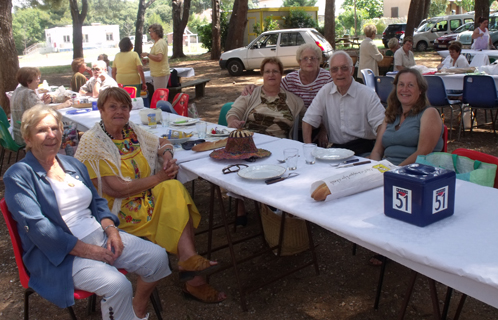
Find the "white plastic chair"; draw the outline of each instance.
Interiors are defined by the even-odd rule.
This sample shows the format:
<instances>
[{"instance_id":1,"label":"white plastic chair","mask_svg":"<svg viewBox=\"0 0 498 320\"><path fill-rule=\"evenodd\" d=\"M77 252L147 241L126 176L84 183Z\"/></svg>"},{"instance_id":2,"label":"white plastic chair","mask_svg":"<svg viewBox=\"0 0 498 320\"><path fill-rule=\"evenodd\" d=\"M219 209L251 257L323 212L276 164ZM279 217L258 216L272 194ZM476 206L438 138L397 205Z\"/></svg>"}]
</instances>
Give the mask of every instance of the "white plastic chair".
<instances>
[{"instance_id":1,"label":"white plastic chair","mask_svg":"<svg viewBox=\"0 0 498 320\"><path fill-rule=\"evenodd\" d=\"M375 76L372 70L370 69L362 69L361 72L363 77L364 83L364 84L375 92Z\"/></svg>"},{"instance_id":2,"label":"white plastic chair","mask_svg":"<svg viewBox=\"0 0 498 320\"><path fill-rule=\"evenodd\" d=\"M470 61L470 66L473 67L479 67L490 64L488 55L484 53L476 53L473 57L471 63Z\"/></svg>"}]
</instances>

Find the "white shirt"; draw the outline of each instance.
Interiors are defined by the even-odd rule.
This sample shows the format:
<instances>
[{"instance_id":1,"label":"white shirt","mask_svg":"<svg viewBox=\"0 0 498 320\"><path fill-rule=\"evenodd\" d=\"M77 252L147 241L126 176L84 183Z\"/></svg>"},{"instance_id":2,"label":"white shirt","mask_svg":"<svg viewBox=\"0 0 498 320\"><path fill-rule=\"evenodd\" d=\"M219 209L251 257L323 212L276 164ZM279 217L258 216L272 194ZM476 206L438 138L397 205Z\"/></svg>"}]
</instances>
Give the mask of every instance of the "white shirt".
<instances>
[{"instance_id":1,"label":"white shirt","mask_svg":"<svg viewBox=\"0 0 498 320\"><path fill-rule=\"evenodd\" d=\"M410 49L407 55L401 46L401 48L397 50L396 51L394 55L394 66L403 66L407 68L414 66L416 64L415 61L413 52Z\"/></svg>"},{"instance_id":2,"label":"white shirt","mask_svg":"<svg viewBox=\"0 0 498 320\"><path fill-rule=\"evenodd\" d=\"M101 82L100 91L102 91L111 87L118 87L118 83L109 75L105 73L103 73L105 77L105 80ZM97 80L98 79L93 76L79 89L83 89L84 90L88 93L92 93L94 85Z\"/></svg>"},{"instance_id":3,"label":"white shirt","mask_svg":"<svg viewBox=\"0 0 498 320\"><path fill-rule=\"evenodd\" d=\"M450 55L448 55L443 62L443 64L442 68L465 68L469 67L469 64L467 60L464 55L459 55L455 63L455 65L453 65L453 60Z\"/></svg>"},{"instance_id":4,"label":"white shirt","mask_svg":"<svg viewBox=\"0 0 498 320\"><path fill-rule=\"evenodd\" d=\"M323 122L327 132L329 141L338 144L343 144L359 138L369 139L371 140L376 139L377 127L383 123L385 110L376 94L369 88L353 80L350 87L345 95L341 95L334 83L328 83L320 90L305 114L303 121L311 125L316 128Z\"/></svg>"},{"instance_id":5,"label":"white shirt","mask_svg":"<svg viewBox=\"0 0 498 320\"><path fill-rule=\"evenodd\" d=\"M81 240L94 231L101 227L92 214L89 208L92 198L92 192L80 181L67 174L65 176L65 180L61 182L51 178L47 178L55 194L60 213L64 221L74 236Z\"/></svg>"}]
</instances>

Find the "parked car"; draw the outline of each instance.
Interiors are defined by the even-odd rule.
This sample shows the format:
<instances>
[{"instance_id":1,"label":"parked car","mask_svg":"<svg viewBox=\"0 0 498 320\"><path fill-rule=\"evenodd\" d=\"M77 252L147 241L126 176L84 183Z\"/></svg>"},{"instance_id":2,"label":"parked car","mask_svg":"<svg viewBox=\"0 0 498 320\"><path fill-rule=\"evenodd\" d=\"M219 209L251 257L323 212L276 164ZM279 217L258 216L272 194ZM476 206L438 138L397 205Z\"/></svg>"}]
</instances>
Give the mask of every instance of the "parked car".
<instances>
[{"instance_id":1,"label":"parked car","mask_svg":"<svg viewBox=\"0 0 498 320\"><path fill-rule=\"evenodd\" d=\"M248 46L228 51L223 53L220 58L219 64L222 69L227 69L231 76L238 76L242 74L243 70L248 70L259 69L263 59L269 57L276 56L282 61L284 68L300 66L296 60L296 52L299 46L306 43L314 43L322 50L323 58L323 62L326 63L333 51L332 47L326 39L314 28L302 28L300 29L290 29L276 30L264 32L250 43Z\"/></svg>"},{"instance_id":2,"label":"parked car","mask_svg":"<svg viewBox=\"0 0 498 320\"><path fill-rule=\"evenodd\" d=\"M433 46L435 40L440 37L446 35L453 33L459 27L466 23L473 22L474 14L459 14L457 15L453 15L430 18L420 25L413 36L413 47L419 51L424 51ZM404 37L401 37L401 42Z\"/></svg>"},{"instance_id":3,"label":"parked car","mask_svg":"<svg viewBox=\"0 0 498 320\"><path fill-rule=\"evenodd\" d=\"M389 24L385 29L383 32L382 37L382 41L386 49L387 47L388 49L388 43L391 38L395 37L399 40L401 36L405 33L406 25L406 23L398 23L396 24Z\"/></svg>"},{"instance_id":4,"label":"parked car","mask_svg":"<svg viewBox=\"0 0 498 320\"><path fill-rule=\"evenodd\" d=\"M454 34L451 34L440 37L438 39L434 40L434 49L437 50L447 50L450 44L450 42L455 41L459 33L470 30L473 31L474 29L474 24L472 21L471 23L467 23L456 29Z\"/></svg>"}]
</instances>

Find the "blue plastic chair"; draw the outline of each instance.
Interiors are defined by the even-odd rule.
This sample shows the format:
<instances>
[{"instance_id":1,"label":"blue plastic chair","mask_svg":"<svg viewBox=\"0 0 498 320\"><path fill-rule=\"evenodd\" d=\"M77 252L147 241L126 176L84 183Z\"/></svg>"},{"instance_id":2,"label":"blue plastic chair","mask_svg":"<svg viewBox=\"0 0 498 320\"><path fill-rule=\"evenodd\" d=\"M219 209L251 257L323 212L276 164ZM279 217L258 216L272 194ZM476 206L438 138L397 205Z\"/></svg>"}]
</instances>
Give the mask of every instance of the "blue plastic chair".
<instances>
[{"instance_id":1,"label":"blue plastic chair","mask_svg":"<svg viewBox=\"0 0 498 320\"><path fill-rule=\"evenodd\" d=\"M450 100L448 97L444 82L440 76L424 76L428 84L427 96L431 106L436 107L440 107L442 113L444 113L443 109L447 106L451 107L450 122L450 132L449 137L451 141L452 129L453 113L454 107L452 106L459 105L461 113L462 111L462 104L460 100ZM462 127L460 122L460 129Z\"/></svg>"},{"instance_id":2,"label":"blue plastic chair","mask_svg":"<svg viewBox=\"0 0 498 320\"><path fill-rule=\"evenodd\" d=\"M496 135L495 123L498 115L498 95L494 79L490 76L484 75L468 75L464 77L463 96L463 103L468 104L471 109L471 123L470 131L472 132L473 125L477 110L472 110L473 109L484 109L487 123L487 116L486 111L490 110L493 131ZM493 119L493 110L497 110L497 111Z\"/></svg>"},{"instance_id":3,"label":"blue plastic chair","mask_svg":"<svg viewBox=\"0 0 498 320\"><path fill-rule=\"evenodd\" d=\"M165 112L166 112L174 114L178 114L175 110L170 102L162 100L158 101L157 100L156 108L158 108Z\"/></svg>"},{"instance_id":4,"label":"blue plastic chair","mask_svg":"<svg viewBox=\"0 0 498 320\"><path fill-rule=\"evenodd\" d=\"M363 69L361 70L360 70L362 74L364 83L365 85L375 91L375 76L372 70L370 69Z\"/></svg>"},{"instance_id":5,"label":"blue plastic chair","mask_svg":"<svg viewBox=\"0 0 498 320\"><path fill-rule=\"evenodd\" d=\"M375 84L375 90L380 99L382 104L386 107L387 107L387 100L389 96L393 89L393 83L394 79L393 77L385 76L381 76L379 77L375 77L374 86Z\"/></svg>"}]
</instances>

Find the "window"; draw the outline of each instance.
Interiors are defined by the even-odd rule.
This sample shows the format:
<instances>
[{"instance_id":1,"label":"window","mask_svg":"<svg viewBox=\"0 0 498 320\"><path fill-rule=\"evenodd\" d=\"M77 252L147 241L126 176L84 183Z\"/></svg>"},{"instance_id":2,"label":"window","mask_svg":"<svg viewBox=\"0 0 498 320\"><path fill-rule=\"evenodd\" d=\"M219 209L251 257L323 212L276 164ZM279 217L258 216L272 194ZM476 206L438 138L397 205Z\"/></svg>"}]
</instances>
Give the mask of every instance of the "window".
<instances>
[{"instance_id":1,"label":"window","mask_svg":"<svg viewBox=\"0 0 498 320\"><path fill-rule=\"evenodd\" d=\"M70 40L70 36L68 35L64 35L63 37L63 41L64 43L68 43L72 42Z\"/></svg>"},{"instance_id":2,"label":"window","mask_svg":"<svg viewBox=\"0 0 498 320\"><path fill-rule=\"evenodd\" d=\"M452 31L456 29L461 26L461 20L459 19L453 19L455 20L450 20L450 28Z\"/></svg>"},{"instance_id":3,"label":"window","mask_svg":"<svg viewBox=\"0 0 498 320\"><path fill-rule=\"evenodd\" d=\"M276 46L278 39L278 34L269 34L259 39L256 45L257 48L267 48L276 47Z\"/></svg>"},{"instance_id":4,"label":"window","mask_svg":"<svg viewBox=\"0 0 498 320\"><path fill-rule=\"evenodd\" d=\"M445 31L447 31L448 28L447 27L448 24L446 20L444 20L436 24L435 28L436 28L438 32Z\"/></svg>"},{"instance_id":5,"label":"window","mask_svg":"<svg viewBox=\"0 0 498 320\"><path fill-rule=\"evenodd\" d=\"M305 43L305 42L301 34L297 32L298 33L282 33L281 35L280 46L284 47L285 46L298 46Z\"/></svg>"},{"instance_id":6,"label":"window","mask_svg":"<svg viewBox=\"0 0 498 320\"><path fill-rule=\"evenodd\" d=\"M106 33L106 40L109 41L113 41L113 33Z\"/></svg>"},{"instance_id":7,"label":"window","mask_svg":"<svg viewBox=\"0 0 498 320\"><path fill-rule=\"evenodd\" d=\"M83 43L88 43L89 42L88 38L88 34L83 34L82 36L83 40L82 38Z\"/></svg>"},{"instance_id":8,"label":"window","mask_svg":"<svg viewBox=\"0 0 498 320\"><path fill-rule=\"evenodd\" d=\"M398 11L399 10L398 7L391 7L391 18L396 18L400 17L397 15L399 14Z\"/></svg>"}]
</instances>

